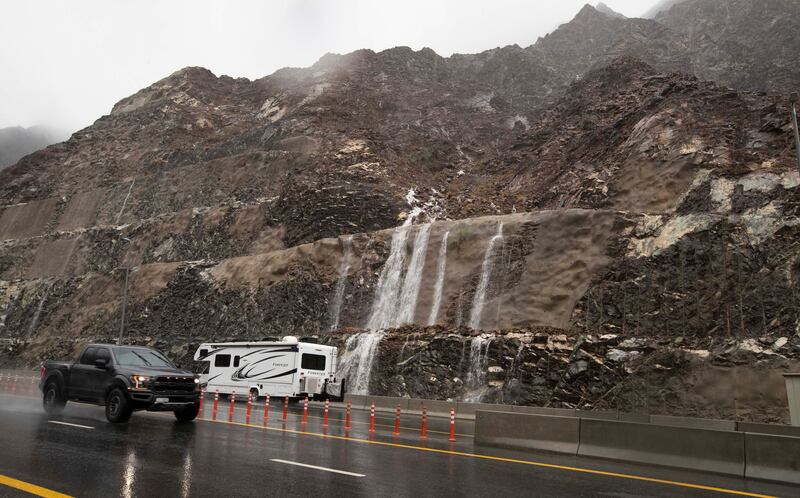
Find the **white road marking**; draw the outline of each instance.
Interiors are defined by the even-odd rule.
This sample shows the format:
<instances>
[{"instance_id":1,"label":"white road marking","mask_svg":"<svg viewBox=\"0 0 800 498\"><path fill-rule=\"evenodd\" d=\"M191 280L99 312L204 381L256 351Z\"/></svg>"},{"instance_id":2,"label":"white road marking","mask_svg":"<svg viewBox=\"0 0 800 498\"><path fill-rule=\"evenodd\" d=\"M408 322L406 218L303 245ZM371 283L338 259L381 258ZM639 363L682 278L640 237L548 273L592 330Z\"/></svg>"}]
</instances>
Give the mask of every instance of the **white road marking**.
<instances>
[{"instance_id":1,"label":"white road marking","mask_svg":"<svg viewBox=\"0 0 800 498\"><path fill-rule=\"evenodd\" d=\"M60 421L50 420L48 422L50 423L68 426L87 429L94 429L94 427L83 425L64 422Z\"/></svg>"},{"instance_id":2,"label":"white road marking","mask_svg":"<svg viewBox=\"0 0 800 498\"><path fill-rule=\"evenodd\" d=\"M367 475L345 471L312 465L296 462L279 459L270 459L271 461L281 463L298 466L319 470L335 473L357 477L364 477Z\"/></svg>"}]
</instances>

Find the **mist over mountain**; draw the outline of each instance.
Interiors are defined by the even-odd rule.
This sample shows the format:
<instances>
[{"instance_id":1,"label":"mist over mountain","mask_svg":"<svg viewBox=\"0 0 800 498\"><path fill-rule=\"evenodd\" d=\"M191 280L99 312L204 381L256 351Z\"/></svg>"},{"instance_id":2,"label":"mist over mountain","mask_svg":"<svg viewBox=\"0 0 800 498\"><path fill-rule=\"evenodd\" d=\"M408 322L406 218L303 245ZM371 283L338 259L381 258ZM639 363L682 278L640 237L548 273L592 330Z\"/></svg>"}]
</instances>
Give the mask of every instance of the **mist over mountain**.
<instances>
[{"instance_id":1,"label":"mist over mountain","mask_svg":"<svg viewBox=\"0 0 800 498\"><path fill-rule=\"evenodd\" d=\"M0 169L13 165L22 157L64 139L65 134L43 126L35 126L30 128L16 127L0 128Z\"/></svg>"},{"instance_id":2,"label":"mist over mountain","mask_svg":"<svg viewBox=\"0 0 800 498\"><path fill-rule=\"evenodd\" d=\"M126 296L128 340L158 346L185 362L202 340L309 334L341 347L343 364L356 368L357 344L377 344L364 389L372 393L586 408L613 408L770 421L785 420L786 411L770 401L783 394L781 372L800 364L800 300L800 263L795 246L800 234L800 177L796 169L786 95L799 86L798 3L786 0L686 0L648 19L628 18L587 4L571 20L526 48L514 45L444 58L430 49L397 48L325 55L308 68L286 68L256 80L218 76L202 67L186 67L119 101L108 115L59 144L27 156L0 174L0 336L8 345L4 363L33 364L46 357L67 355L88 340L99 340L116 332ZM700 395L734 372L761 380L732 387L737 394L720 401ZM129 293L121 293L122 268L133 268ZM477 349L480 362L465 355ZM444 271L432 271L442 257Z\"/></svg>"}]
</instances>

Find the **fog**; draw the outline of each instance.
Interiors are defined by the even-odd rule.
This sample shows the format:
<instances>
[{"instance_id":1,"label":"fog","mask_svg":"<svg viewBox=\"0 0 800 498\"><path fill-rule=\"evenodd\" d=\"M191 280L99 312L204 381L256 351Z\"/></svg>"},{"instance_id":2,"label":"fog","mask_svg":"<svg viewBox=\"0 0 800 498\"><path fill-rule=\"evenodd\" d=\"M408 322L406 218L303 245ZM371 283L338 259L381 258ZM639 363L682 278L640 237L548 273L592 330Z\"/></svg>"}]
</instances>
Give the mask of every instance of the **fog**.
<instances>
[{"instance_id":1,"label":"fog","mask_svg":"<svg viewBox=\"0 0 800 498\"><path fill-rule=\"evenodd\" d=\"M255 79L269 74L284 66L309 66L327 52L345 53L361 48L380 50L404 44L416 49L428 46L444 57L456 53L471 53L511 44L526 46L576 15L586 0L407 0L400 2L365 0L252 0L231 1L189 0L172 1L140 0L127 2L112 0L87 0L75 2L35 0L2 0L0 10L0 127L43 125L74 132L109 112L115 102L185 66L203 66L218 74ZM656 0L606 0L607 6L630 17L642 15Z\"/></svg>"}]
</instances>

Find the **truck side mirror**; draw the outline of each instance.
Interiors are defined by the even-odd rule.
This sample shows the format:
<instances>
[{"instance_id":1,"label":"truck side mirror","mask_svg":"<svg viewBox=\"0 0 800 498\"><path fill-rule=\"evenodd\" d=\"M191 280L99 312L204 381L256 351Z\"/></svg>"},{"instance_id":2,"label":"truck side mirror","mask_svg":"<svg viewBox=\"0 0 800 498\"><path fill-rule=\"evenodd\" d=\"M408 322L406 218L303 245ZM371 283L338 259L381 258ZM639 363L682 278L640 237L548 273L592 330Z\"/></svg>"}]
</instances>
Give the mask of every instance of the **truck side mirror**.
<instances>
[{"instance_id":1,"label":"truck side mirror","mask_svg":"<svg viewBox=\"0 0 800 498\"><path fill-rule=\"evenodd\" d=\"M108 364L107 359L103 358L96 358L94 362L94 364L97 368L101 368L103 369L107 368Z\"/></svg>"}]
</instances>

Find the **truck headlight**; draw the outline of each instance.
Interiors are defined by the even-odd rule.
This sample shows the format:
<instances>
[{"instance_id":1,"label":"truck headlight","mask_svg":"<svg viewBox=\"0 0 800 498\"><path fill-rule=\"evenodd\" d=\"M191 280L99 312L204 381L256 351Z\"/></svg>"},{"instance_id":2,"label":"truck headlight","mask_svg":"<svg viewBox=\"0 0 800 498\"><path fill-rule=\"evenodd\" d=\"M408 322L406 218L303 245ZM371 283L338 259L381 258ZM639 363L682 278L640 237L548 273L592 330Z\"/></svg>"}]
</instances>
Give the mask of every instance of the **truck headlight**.
<instances>
[{"instance_id":1,"label":"truck headlight","mask_svg":"<svg viewBox=\"0 0 800 498\"><path fill-rule=\"evenodd\" d=\"M195 376L194 381L194 390L197 391L201 391L201 382L199 378Z\"/></svg>"},{"instance_id":2,"label":"truck headlight","mask_svg":"<svg viewBox=\"0 0 800 498\"><path fill-rule=\"evenodd\" d=\"M151 387L152 379L151 377L142 375L133 375L131 378L134 384L135 389L147 389Z\"/></svg>"}]
</instances>

